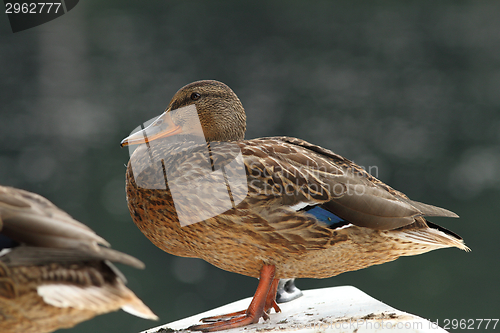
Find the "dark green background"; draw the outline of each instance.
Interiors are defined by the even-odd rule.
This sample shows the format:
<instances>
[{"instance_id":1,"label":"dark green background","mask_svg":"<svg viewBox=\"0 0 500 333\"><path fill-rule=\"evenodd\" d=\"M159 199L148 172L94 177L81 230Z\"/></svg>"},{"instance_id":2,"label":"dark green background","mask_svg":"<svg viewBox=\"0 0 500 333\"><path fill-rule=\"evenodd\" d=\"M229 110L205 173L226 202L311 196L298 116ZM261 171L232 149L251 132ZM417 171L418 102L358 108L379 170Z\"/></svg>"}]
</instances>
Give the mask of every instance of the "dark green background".
<instances>
[{"instance_id":1,"label":"dark green background","mask_svg":"<svg viewBox=\"0 0 500 333\"><path fill-rule=\"evenodd\" d=\"M145 321L120 312L102 316L77 326L70 332L136 332L252 295L258 281L218 269L196 259L179 259L159 250L143 236L131 221L125 202L124 175L129 152L118 144L137 125L161 113L179 87L198 79L217 79L231 86L246 107L248 122L247 138L277 135L295 136L322 145L366 167L378 167L378 178L409 195L412 199L445 207L461 215L461 219L431 219L463 236L472 253L448 248L324 280L302 279L296 283L303 289L350 284L397 308L440 322L446 319L499 318L499 285L500 115L500 3L493 1L425 1L421 2L377 1L340 2L312 1L84 1L60 19L13 35L4 14L0 21L0 183L40 193L106 238L115 248L137 256L148 265L144 271L123 267L131 288L160 316L161 322Z\"/></svg>"}]
</instances>

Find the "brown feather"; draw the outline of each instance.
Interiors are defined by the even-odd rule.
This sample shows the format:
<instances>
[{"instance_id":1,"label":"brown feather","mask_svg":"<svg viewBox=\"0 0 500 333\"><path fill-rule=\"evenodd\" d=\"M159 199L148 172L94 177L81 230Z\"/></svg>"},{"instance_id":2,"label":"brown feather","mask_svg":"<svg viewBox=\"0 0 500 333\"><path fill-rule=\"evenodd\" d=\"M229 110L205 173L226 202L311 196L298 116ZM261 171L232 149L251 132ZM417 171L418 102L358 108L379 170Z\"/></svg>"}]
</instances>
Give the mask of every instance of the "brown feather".
<instances>
[{"instance_id":1,"label":"brown feather","mask_svg":"<svg viewBox=\"0 0 500 333\"><path fill-rule=\"evenodd\" d=\"M124 253L97 245L109 243L97 235L88 227L73 219L46 199L33 193L9 187L0 186L0 231L3 236L13 240L21 245L11 248L4 248L0 254L0 333L23 332L51 332L57 329L71 327L80 322L101 314L122 309L146 318L155 319L156 317L131 290L125 287L125 277L111 262L118 262L144 269L144 264L137 259Z\"/></svg>"},{"instance_id":2,"label":"brown feather","mask_svg":"<svg viewBox=\"0 0 500 333\"><path fill-rule=\"evenodd\" d=\"M457 216L450 211L410 200L407 196L385 184L351 161L326 149L296 138L277 137L243 140L245 125L245 112L237 96L226 85L212 81L197 81L182 88L172 97L167 113L183 106L195 106L208 145L200 141L184 122L195 119L179 110L172 118L174 123L188 132L173 139L169 137L156 139L138 147L131 157L126 174L128 208L137 226L155 245L174 255L201 258L225 270L256 277L264 264L276 266L276 278L295 277L323 278L393 260L403 255L412 255L443 247L454 246L467 249L460 238L426 224L422 216ZM320 206L350 223L340 228L331 227L299 207ZM231 163L237 160L240 151L247 184L228 184L229 175L237 175L240 170L230 168ZM207 186L199 186L200 180L211 173L211 178L206 181ZM223 206L230 192L232 206ZM190 223L182 223L185 217L193 219ZM193 93L199 94L199 98L190 99ZM247 193L239 200L234 200L242 193ZM141 137L141 132L130 137ZM214 175L223 169L222 175Z\"/></svg>"}]
</instances>

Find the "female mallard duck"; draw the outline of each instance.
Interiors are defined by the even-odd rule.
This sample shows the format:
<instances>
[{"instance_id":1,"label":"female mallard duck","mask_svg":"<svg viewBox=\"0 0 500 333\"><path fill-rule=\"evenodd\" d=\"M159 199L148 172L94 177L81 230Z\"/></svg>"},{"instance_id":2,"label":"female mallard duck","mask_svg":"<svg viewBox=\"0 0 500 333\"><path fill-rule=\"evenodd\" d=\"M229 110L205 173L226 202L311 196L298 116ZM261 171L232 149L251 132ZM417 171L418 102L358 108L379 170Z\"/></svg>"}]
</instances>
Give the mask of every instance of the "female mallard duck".
<instances>
[{"instance_id":1,"label":"female mallard duck","mask_svg":"<svg viewBox=\"0 0 500 333\"><path fill-rule=\"evenodd\" d=\"M97 315L121 309L137 316L150 319L158 319L148 307L130 290L125 285L125 278L109 261L118 262L142 269L144 264L133 257L97 244L109 245L105 240L97 235L89 228L69 216L46 199L36 194L15 188L0 186L0 333L31 332L36 333L51 332L60 328L68 328Z\"/></svg>"},{"instance_id":2,"label":"female mallard duck","mask_svg":"<svg viewBox=\"0 0 500 333\"><path fill-rule=\"evenodd\" d=\"M424 216L459 217L453 212L411 200L405 195L383 183L349 160L326 149L296 138L274 137L245 140L246 120L244 108L235 93L225 84L215 81L198 81L181 88L173 97L167 110L146 128L131 135L122 141L122 146L140 144L131 155L126 174L126 189L129 210L136 225L153 243L168 253L180 256L201 258L224 270L260 278L259 286L247 311L204 319L211 323L192 326L193 330L213 331L243 326L267 317L271 308L280 311L274 300L279 278L324 278L394 260L401 256L415 255L440 248L453 247L468 250L460 236L426 220Z\"/></svg>"}]
</instances>

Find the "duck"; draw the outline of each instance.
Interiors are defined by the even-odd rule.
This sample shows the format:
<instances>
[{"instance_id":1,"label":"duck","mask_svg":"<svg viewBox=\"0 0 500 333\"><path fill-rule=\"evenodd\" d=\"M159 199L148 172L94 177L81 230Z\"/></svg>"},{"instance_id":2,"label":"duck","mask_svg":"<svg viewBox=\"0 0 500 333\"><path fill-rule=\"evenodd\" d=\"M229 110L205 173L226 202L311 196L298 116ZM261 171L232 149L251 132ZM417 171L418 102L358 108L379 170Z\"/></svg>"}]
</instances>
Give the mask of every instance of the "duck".
<instances>
[{"instance_id":1,"label":"duck","mask_svg":"<svg viewBox=\"0 0 500 333\"><path fill-rule=\"evenodd\" d=\"M81 322L102 314L121 309L136 316L157 321L158 317L125 285L126 281L124 276L111 262L115 262L142 269L145 265L136 258L108 247L109 243L84 224L74 219L47 199L37 194L20 189L6 186L0 186L0 333L39 333L52 332L61 328L70 328Z\"/></svg>"},{"instance_id":2,"label":"duck","mask_svg":"<svg viewBox=\"0 0 500 333\"><path fill-rule=\"evenodd\" d=\"M127 203L133 221L144 235L159 248L175 256L200 258L221 269L260 279L256 292L247 310L201 319L202 323L187 328L191 330L209 332L244 326L268 319L272 309L279 313L276 296L280 279L299 278L324 278L392 261L402 256L418 255L436 249L454 247L469 251L462 238L453 232L429 221L425 217L437 216L458 218L457 214L445 209L415 201L376 178L355 163L327 149L297 138L283 136L258 138L245 140L246 114L240 99L227 84L213 80L203 80L188 84L177 91L164 112L121 141L121 146L131 149L126 172Z\"/></svg>"}]
</instances>

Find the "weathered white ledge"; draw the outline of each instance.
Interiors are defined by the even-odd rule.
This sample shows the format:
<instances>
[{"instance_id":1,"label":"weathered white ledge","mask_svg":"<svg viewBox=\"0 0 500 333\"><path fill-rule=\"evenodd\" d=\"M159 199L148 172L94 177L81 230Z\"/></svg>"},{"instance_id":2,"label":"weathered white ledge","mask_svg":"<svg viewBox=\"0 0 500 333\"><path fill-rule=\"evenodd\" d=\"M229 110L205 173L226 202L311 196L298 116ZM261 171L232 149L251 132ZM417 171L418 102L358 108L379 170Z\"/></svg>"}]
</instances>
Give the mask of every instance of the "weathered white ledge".
<instances>
[{"instance_id":1,"label":"weathered white ledge","mask_svg":"<svg viewBox=\"0 0 500 333\"><path fill-rule=\"evenodd\" d=\"M424 332L433 333L442 333L446 331L427 320L395 309L369 296L358 289L351 286L336 287L303 291L304 296L291 302L280 304L281 313L272 313L268 322L261 319L259 323L236 329L226 330L227 333L243 332L247 333L268 332L322 332L343 333L388 332L420 333ZM206 312L144 331L143 333L161 333L184 329L199 322L200 318L243 310L250 304L251 298L247 298Z\"/></svg>"}]
</instances>

